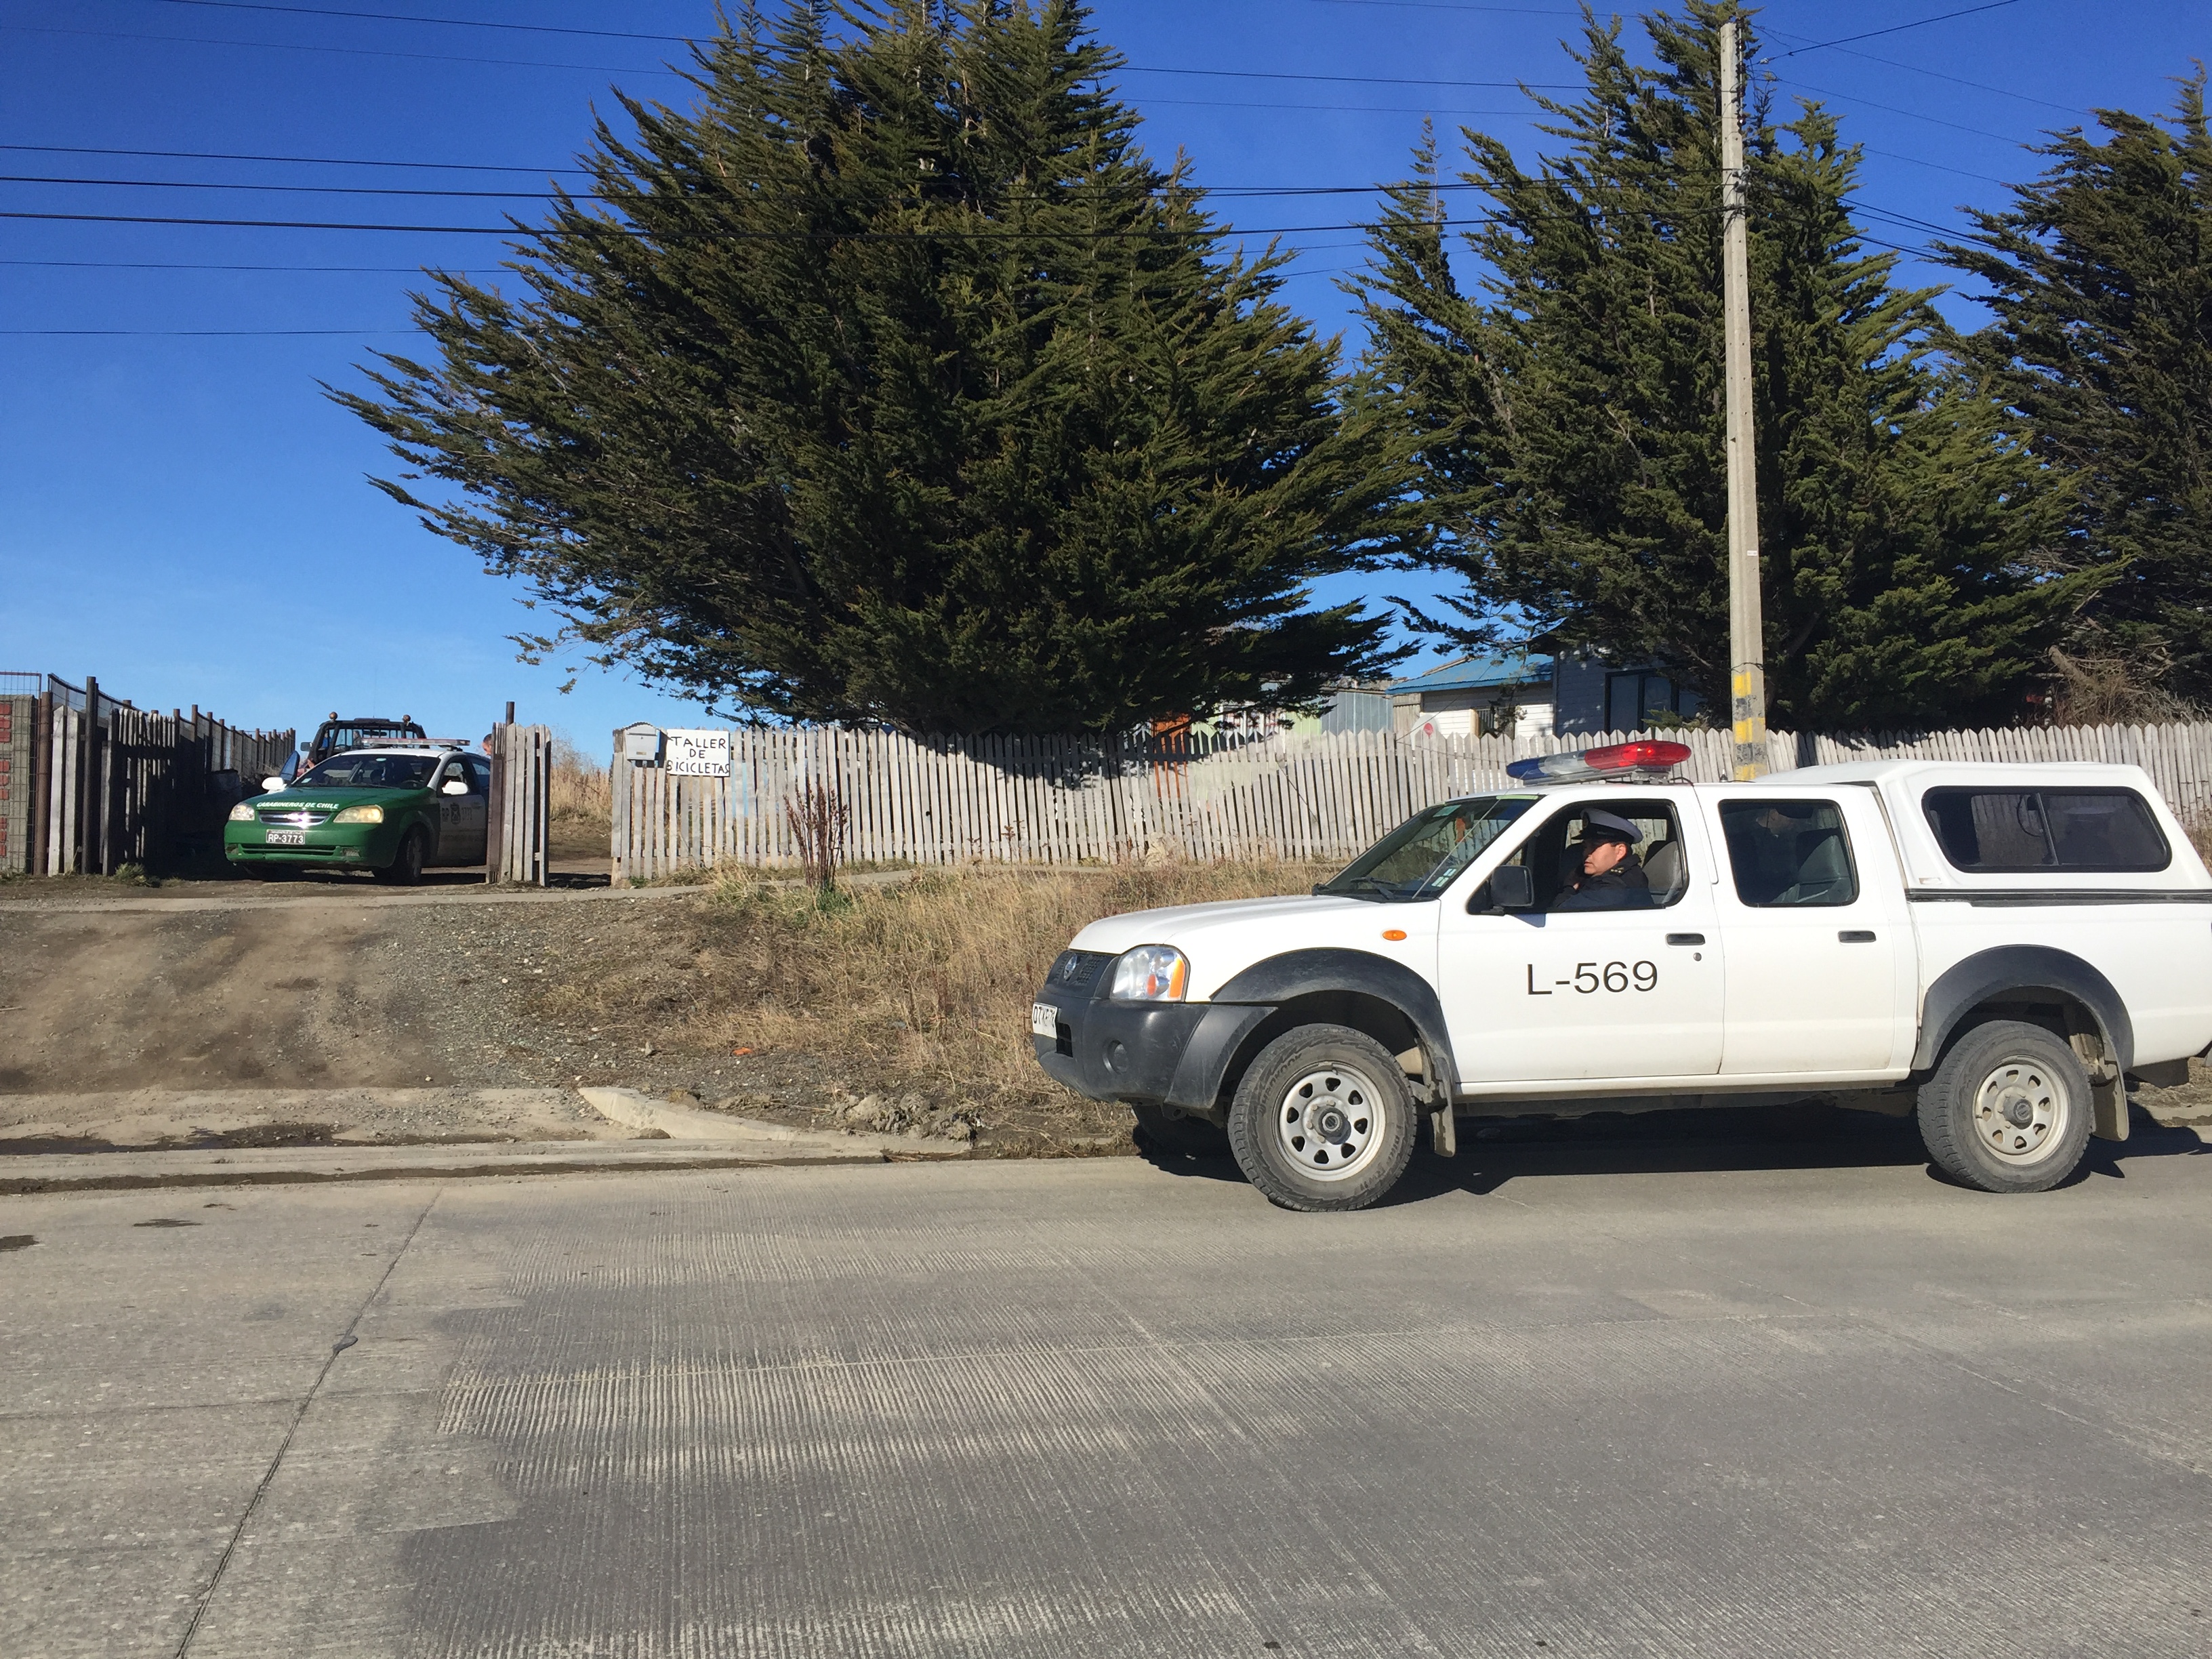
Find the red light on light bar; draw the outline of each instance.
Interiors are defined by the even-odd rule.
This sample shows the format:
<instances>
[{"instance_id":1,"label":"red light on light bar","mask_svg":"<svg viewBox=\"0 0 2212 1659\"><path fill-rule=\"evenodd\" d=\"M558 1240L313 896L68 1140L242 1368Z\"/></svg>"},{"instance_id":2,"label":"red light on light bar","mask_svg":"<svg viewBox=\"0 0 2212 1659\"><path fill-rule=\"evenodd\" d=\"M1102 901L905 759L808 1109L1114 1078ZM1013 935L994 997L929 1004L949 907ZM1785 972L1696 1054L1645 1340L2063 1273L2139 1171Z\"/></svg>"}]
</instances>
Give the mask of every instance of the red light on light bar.
<instances>
[{"instance_id":1,"label":"red light on light bar","mask_svg":"<svg viewBox=\"0 0 2212 1659\"><path fill-rule=\"evenodd\" d=\"M1671 770L1689 759L1692 752L1689 746L1677 742L1661 740L1641 740L1583 751L1580 757L1586 765L1595 770Z\"/></svg>"},{"instance_id":2,"label":"red light on light bar","mask_svg":"<svg viewBox=\"0 0 2212 1659\"><path fill-rule=\"evenodd\" d=\"M1505 769L1510 777L1526 782L1559 782L1614 774L1666 773L1689 759L1692 752L1687 744L1666 740L1640 740L1584 750L1527 758L1511 763Z\"/></svg>"}]
</instances>

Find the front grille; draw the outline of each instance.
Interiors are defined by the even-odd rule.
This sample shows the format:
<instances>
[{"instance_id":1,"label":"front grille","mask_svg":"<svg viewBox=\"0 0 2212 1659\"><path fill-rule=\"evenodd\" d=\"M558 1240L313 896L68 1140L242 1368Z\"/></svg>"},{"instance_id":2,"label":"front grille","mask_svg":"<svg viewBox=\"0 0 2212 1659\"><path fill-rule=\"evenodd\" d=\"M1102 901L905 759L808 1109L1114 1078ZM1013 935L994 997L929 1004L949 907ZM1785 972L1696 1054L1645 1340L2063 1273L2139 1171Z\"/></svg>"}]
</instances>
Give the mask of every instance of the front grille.
<instances>
[{"instance_id":1,"label":"front grille","mask_svg":"<svg viewBox=\"0 0 2212 1659\"><path fill-rule=\"evenodd\" d=\"M261 823L304 828L317 827L328 822L332 815L328 812L318 812L303 810L285 809L277 811L263 811L258 815Z\"/></svg>"},{"instance_id":2,"label":"front grille","mask_svg":"<svg viewBox=\"0 0 2212 1659\"><path fill-rule=\"evenodd\" d=\"M1053 986L1072 990L1084 990L1092 985L1105 965L1114 959L1112 953L1070 950L1061 953L1053 965L1049 974L1049 981Z\"/></svg>"}]
</instances>

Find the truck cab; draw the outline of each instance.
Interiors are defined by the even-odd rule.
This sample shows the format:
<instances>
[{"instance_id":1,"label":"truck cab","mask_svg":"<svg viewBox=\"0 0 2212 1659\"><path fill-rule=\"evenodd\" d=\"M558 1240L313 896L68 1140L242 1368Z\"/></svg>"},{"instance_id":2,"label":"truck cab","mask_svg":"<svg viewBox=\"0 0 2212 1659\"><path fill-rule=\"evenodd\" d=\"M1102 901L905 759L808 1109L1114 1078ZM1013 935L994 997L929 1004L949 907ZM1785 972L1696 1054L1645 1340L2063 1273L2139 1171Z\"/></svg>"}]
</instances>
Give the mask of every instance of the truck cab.
<instances>
[{"instance_id":1,"label":"truck cab","mask_svg":"<svg viewBox=\"0 0 2212 1659\"><path fill-rule=\"evenodd\" d=\"M1054 964L1032 1012L1033 1045L1045 1070L1082 1093L1129 1103L1154 1139L1192 1147L1225 1140L1249 1178L1280 1204L1316 1210L1371 1204L1398 1178L1424 1117L1437 1152L1455 1152L1457 1121L1470 1117L1746 1103L1821 1097L1917 1112L1932 1158L1959 1181L1990 1191L2043 1190L2072 1172L2091 1134L2126 1134L2126 1079L2175 1082L2212 1042L2212 878L2145 774L2132 766L1881 761L1806 769L1740 784L1692 784L1674 775L1682 745L1644 742L1517 763L1510 787L1425 808L1308 896L1136 913L1092 923ZM1594 881L1587 848L1626 839L1630 880Z\"/></svg>"}]
</instances>

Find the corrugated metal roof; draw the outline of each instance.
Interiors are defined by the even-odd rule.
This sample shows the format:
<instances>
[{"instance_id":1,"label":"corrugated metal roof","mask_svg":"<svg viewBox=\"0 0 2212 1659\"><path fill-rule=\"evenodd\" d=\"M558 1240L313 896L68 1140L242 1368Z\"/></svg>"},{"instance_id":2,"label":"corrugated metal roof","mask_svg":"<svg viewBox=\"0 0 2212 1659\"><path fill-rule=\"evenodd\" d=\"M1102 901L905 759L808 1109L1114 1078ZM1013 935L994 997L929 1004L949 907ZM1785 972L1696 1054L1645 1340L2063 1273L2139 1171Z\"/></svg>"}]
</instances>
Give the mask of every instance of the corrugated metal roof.
<instances>
[{"instance_id":1,"label":"corrugated metal roof","mask_svg":"<svg viewBox=\"0 0 2212 1659\"><path fill-rule=\"evenodd\" d=\"M1392 690L1401 693L1480 689L1548 682L1553 676L1553 660L1550 655L1537 653L1501 653L1461 658L1421 674L1393 682Z\"/></svg>"}]
</instances>

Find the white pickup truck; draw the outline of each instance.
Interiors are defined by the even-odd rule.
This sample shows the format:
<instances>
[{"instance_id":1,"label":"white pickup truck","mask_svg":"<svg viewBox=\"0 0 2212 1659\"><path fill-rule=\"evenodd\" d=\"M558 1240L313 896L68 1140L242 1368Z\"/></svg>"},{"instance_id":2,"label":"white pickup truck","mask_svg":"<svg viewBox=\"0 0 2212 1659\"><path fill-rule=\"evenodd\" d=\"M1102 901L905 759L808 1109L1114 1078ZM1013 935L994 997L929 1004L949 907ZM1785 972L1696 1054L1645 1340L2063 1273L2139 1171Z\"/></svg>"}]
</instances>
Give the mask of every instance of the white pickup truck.
<instances>
[{"instance_id":1,"label":"white pickup truck","mask_svg":"<svg viewBox=\"0 0 2212 1659\"><path fill-rule=\"evenodd\" d=\"M1358 1208L1382 1196L1405 1170L1422 1115L1441 1154L1456 1151L1455 1119L1832 1097L1916 1111L1930 1158L1960 1182L1993 1193L2045 1190L2073 1171L2090 1136L2125 1137L2128 1079L2170 1085L2212 1043L2212 877L2144 772L2130 766L1882 761L1807 769L1737 785L1680 782L1680 744L1644 742L1516 763L1519 787L1443 803L1417 814L1310 895L1138 912L1095 921L1055 961L1032 1009L1032 1044L1046 1072L1087 1096L1129 1103L1152 1139L1198 1151L1225 1142L1249 1180L1279 1205L1310 1210Z\"/></svg>"}]
</instances>

